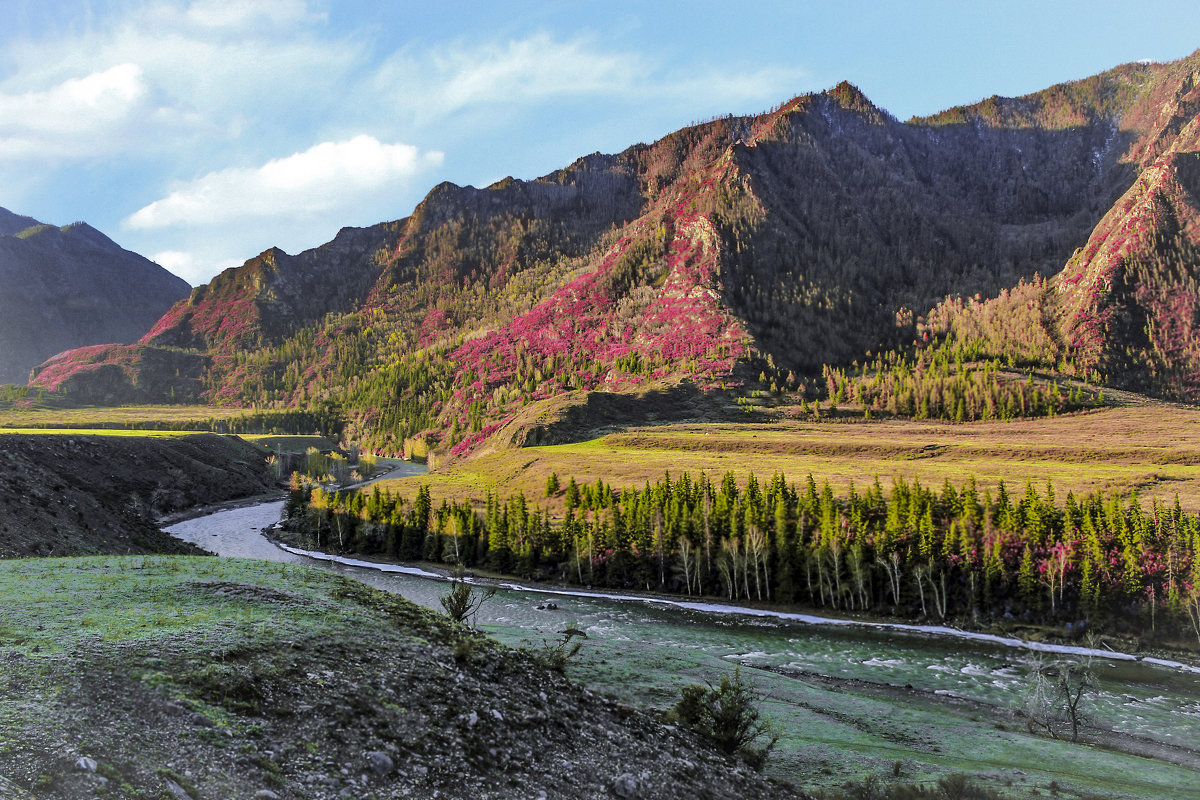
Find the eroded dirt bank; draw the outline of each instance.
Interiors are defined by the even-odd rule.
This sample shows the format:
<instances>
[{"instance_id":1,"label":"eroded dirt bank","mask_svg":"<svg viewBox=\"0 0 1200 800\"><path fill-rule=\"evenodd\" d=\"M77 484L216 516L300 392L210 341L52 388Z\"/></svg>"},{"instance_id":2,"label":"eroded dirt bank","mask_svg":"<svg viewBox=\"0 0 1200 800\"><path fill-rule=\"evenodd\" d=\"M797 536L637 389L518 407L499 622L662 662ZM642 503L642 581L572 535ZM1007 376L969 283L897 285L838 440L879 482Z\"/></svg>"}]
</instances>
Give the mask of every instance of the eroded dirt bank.
<instances>
[{"instance_id":1,"label":"eroded dirt bank","mask_svg":"<svg viewBox=\"0 0 1200 800\"><path fill-rule=\"evenodd\" d=\"M236 437L207 434L161 437L80 435L68 431L51 434L0 434L0 557L199 552L196 548L161 532L155 520L156 516L199 505L260 494L273 487L263 457L255 447Z\"/></svg>"}]
</instances>

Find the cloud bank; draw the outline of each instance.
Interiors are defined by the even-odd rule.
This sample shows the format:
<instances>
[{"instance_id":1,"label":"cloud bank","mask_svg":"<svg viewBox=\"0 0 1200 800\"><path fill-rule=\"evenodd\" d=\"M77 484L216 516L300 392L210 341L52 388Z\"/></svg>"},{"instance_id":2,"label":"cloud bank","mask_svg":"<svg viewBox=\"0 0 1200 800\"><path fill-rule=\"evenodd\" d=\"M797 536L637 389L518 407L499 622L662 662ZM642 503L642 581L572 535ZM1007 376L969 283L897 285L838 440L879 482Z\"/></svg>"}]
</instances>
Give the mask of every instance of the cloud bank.
<instances>
[{"instance_id":1,"label":"cloud bank","mask_svg":"<svg viewBox=\"0 0 1200 800\"><path fill-rule=\"evenodd\" d=\"M371 136L360 135L343 142L324 142L298 153L268 162L256 168L230 168L210 173L176 189L165 197L145 206L127 218L124 223L133 229L153 229L179 225L190 226L216 225L269 216L302 217L329 212L369 194L378 192L442 164L443 154L435 151L423 152L409 144L383 144Z\"/></svg>"}]
</instances>

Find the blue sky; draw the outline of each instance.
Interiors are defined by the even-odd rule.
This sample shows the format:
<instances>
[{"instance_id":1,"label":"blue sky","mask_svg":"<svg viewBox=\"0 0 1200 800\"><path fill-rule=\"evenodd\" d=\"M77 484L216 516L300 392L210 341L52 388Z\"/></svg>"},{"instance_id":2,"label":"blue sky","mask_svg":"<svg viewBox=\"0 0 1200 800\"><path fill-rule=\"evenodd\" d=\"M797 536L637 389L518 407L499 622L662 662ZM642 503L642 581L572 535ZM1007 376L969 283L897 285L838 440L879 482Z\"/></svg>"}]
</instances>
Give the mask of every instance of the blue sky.
<instances>
[{"instance_id":1,"label":"blue sky","mask_svg":"<svg viewBox=\"0 0 1200 800\"><path fill-rule=\"evenodd\" d=\"M990 96L1023 94L1139 59L1174 60L1200 48L1200 2L644 2L370 2L360 0L0 0L0 206L56 224L85 219L126 247L157 260L195 285L273 245L293 253L329 240L340 227L404 218L431 187L443 180L483 186L507 175L535 178L593 151L614 152L714 115L760 112L793 96L849 80L901 120Z\"/></svg>"}]
</instances>

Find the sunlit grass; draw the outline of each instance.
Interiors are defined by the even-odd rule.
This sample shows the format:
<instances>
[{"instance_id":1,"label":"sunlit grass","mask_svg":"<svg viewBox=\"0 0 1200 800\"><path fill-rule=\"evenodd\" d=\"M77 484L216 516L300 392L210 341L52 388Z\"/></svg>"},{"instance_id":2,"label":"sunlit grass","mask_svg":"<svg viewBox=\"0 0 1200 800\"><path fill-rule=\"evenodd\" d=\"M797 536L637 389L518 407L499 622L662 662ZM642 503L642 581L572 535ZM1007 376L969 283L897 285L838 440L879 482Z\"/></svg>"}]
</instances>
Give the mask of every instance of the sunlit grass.
<instances>
[{"instance_id":1,"label":"sunlit grass","mask_svg":"<svg viewBox=\"0 0 1200 800\"><path fill-rule=\"evenodd\" d=\"M174 438L198 435L206 432L195 430L157 430L135 429L93 428L64 428L42 427L17 428L0 428L0 435L9 434L43 435L62 436L110 436L127 437Z\"/></svg>"},{"instance_id":2,"label":"sunlit grass","mask_svg":"<svg viewBox=\"0 0 1200 800\"><path fill-rule=\"evenodd\" d=\"M1001 481L1018 490L1031 480L1040 490L1049 480L1060 495L1136 490L1144 499L1155 497L1172 504L1177 493L1185 510L1200 512L1200 411L1175 406L1152 405L1106 409L1091 413L1030 420L957 424L906 420L866 421L683 424L636 428L581 443L492 452L430 474L384 482L388 490L413 494L419 484L429 484L435 499L482 501L489 490L504 495L524 492L527 497L556 508L562 501L543 498L547 477L556 472L564 486L569 478L591 483L599 479L615 487L636 486L659 479L664 473L719 476L731 471L740 481L752 473L763 479L778 472L795 482L812 475L819 485L828 481L836 493L868 485L878 477L886 489L895 477L939 488L946 479L959 486L973 475L982 489L995 489Z\"/></svg>"},{"instance_id":3,"label":"sunlit grass","mask_svg":"<svg viewBox=\"0 0 1200 800\"><path fill-rule=\"evenodd\" d=\"M115 425L125 426L142 422L164 423L171 422L190 422L212 419L234 419L247 413L247 409L204 405L142 405L138 406L105 407L9 409L0 410L0 428L105 427Z\"/></svg>"}]
</instances>

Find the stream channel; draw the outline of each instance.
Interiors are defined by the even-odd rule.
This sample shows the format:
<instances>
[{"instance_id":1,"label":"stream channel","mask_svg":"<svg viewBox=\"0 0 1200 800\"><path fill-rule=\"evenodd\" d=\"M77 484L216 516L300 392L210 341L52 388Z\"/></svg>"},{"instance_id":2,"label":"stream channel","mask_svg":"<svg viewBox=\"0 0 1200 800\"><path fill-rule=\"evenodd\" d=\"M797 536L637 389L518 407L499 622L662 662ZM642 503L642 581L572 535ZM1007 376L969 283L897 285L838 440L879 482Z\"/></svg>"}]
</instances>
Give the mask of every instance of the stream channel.
<instances>
[{"instance_id":1,"label":"stream channel","mask_svg":"<svg viewBox=\"0 0 1200 800\"><path fill-rule=\"evenodd\" d=\"M1079 745L1029 733L1012 711L1022 705L1038 665L1069 654L1039 651L996 637L968 638L948 629L876 625L687 602L669 603L642 597L534 589L504 583L496 595L482 606L477 626L508 645L538 648L554 641L570 623L589 635L567 672L596 691L645 708L669 708L685 684L717 680L738 663L767 696L762 708L783 733L766 771L805 787L832 786L873 776L892 776L897 761L904 780L923 781L962 771L1002 790L1010 786L1048 793L1052 781L1063 789L1115 797L1200 799L1200 669L1109 653L1091 657L1097 688L1084 702L1086 718L1103 734L1095 744ZM315 558L279 548L260 532L280 519L283 502L272 501L218 512L174 524L165 530L219 555L279 561L336 571L438 611L445 580L419 569ZM403 465L388 477L423 472L419 466Z\"/></svg>"}]
</instances>

